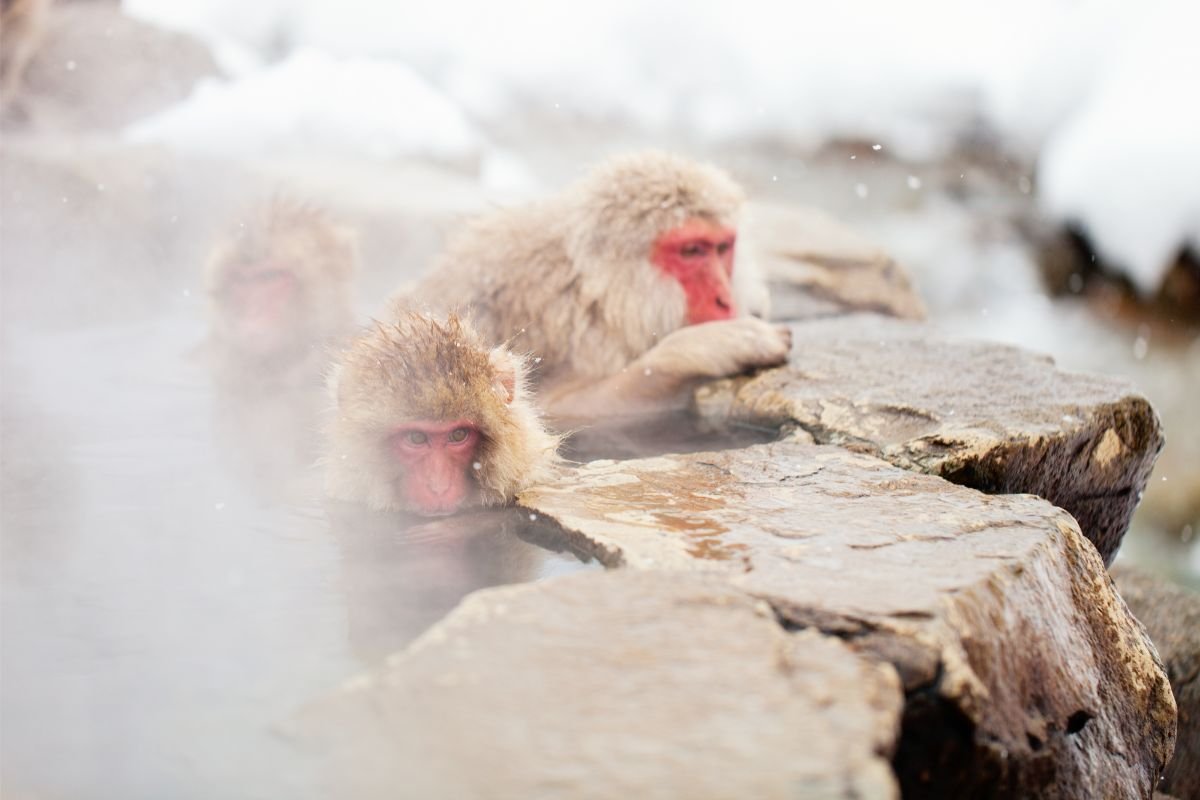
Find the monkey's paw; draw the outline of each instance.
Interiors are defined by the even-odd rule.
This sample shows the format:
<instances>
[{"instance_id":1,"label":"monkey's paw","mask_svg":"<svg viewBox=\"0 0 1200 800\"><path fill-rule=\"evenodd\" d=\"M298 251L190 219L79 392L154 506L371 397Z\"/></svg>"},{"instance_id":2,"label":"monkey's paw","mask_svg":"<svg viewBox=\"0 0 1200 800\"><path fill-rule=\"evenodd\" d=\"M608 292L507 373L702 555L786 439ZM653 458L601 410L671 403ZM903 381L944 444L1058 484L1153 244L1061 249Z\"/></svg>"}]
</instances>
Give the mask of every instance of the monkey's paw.
<instances>
[{"instance_id":1,"label":"monkey's paw","mask_svg":"<svg viewBox=\"0 0 1200 800\"><path fill-rule=\"evenodd\" d=\"M685 327L672 333L647 355L652 357L652 368L682 378L715 378L728 376L754 369L781 365L786 362L792 345L792 336L789 328L768 323L756 318L748 317L732 320L712 322Z\"/></svg>"}]
</instances>

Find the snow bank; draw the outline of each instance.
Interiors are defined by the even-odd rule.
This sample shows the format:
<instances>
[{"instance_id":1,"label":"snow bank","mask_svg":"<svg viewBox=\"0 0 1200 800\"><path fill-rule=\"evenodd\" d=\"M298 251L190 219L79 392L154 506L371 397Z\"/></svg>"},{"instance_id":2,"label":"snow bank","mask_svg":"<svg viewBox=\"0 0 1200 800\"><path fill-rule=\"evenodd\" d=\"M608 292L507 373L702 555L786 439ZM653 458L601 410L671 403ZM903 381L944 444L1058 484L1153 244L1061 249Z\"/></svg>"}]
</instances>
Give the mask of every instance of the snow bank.
<instances>
[{"instance_id":1,"label":"snow bank","mask_svg":"<svg viewBox=\"0 0 1200 800\"><path fill-rule=\"evenodd\" d=\"M686 6L664 0L611 0L603 5L514 0L503 3L455 0L424 4L379 3L374 0L270 0L248 6L239 0L124 0L125 11L157 24L187 30L230 51L240 47L263 58L297 47L313 47L333 54L399 60L415 68L474 116L488 120L535 106L601 119L621 119L651 130L683 130L706 140L779 135L811 144L846 135L887 142L892 149L916 158L937 156L976 121L981 91L1013 48L1019 48L1031 19L1070 0L1016 0L1006 5L939 0L897 4L886 0L780 4L763 0L745 0L734 8L712 4Z\"/></svg>"},{"instance_id":2,"label":"snow bank","mask_svg":"<svg viewBox=\"0 0 1200 800\"><path fill-rule=\"evenodd\" d=\"M265 80L254 67L297 50L308 53L308 80L322 67L347 76L325 80L336 96L308 102L277 66L267 71L295 96L290 126L311 129L377 150L437 142L451 103L484 125L535 109L623 122L648 131L690 135L701 141L778 139L803 148L841 137L881 142L901 158L934 159L981 131L998 132L1007 146L1032 160L1040 155L1042 197L1050 214L1083 223L1104 255L1128 269L1142 288L1154 287L1173 250L1196 234L1200 157L1186 146L1199 140L1191 81L1200 75L1196 47L1184 37L1200 28L1200 5L1190 0L1151 0L1137 4L1107 0L1015 0L1005 4L962 0L870 0L683 4L666 0L619 0L588 4L524 0L442 0L436 3L381 3L372 0L124 0L125 11L161 25L187 30L212 42L223 64L246 81ZM433 118L379 111L377 97L398 94L384 79L386 65L406 73L398 87L417 85L414 69L449 99L447 103L419 100ZM192 116L175 121L172 136L186 139L186 125L204 126L200 108L224 109L225 122L267 100L266 83L243 101L194 98ZM378 82L355 84L345 63L329 57L318 67L314 50L351 59ZM255 116L256 147L289 132ZM413 128L406 139L395 123ZM232 148L232 131L220 137Z\"/></svg>"},{"instance_id":3,"label":"snow bank","mask_svg":"<svg viewBox=\"0 0 1200 800\"><path fill-rule=\"evenodd\" d=\"M1042 152L1039 168L1039 194L1045 208L1057 218L1080 223L1105 261L1122 267L1140 291L1148 295L1156 290L1181 247L1188 243L1200 252L1200 99L1200 49L1194 44L1197 27L1159 8L1109 54L1109 64L1091 94L1074 115L1052 133Z\"/></svg>"},{"instance_id":4,"label":"snow bank","mask_svg":"<svg viewBox=\"0 0 1200 800\"><path fill-rule=\"evenodd\" d=\"M317 152L383 159L406 155L421 155L449 159L478 155L480 139L459 109L403 63L341 58L304 48L277 64L252 73L237 81L208 80L199 86L188 101L131 125L126 134L132 141L164 143L184 151L209 155L247 156L296 152Z\"/></svg>"}]
</instances>

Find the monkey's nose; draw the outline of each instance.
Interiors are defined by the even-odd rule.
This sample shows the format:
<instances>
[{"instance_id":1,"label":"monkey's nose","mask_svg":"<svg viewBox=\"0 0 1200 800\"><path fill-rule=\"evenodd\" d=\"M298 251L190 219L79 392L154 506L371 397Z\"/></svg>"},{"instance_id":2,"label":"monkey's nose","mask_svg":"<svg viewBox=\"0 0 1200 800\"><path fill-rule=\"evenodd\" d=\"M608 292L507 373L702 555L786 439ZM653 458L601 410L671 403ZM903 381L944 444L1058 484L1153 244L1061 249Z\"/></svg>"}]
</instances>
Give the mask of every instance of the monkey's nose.
<instances>
[{"instance_id":1,"label":"monkey's nose","mask_svg":"<svg viewBox=\"0 0 1200 800\"><path fill-rule=\"evenodd\" d=\"M438 469L432 469L425 475L425 484L426 488L430 494L437 497L441 497L447 494L452 487L453 483L451 476Z\"/></svg>"}]
</instances>

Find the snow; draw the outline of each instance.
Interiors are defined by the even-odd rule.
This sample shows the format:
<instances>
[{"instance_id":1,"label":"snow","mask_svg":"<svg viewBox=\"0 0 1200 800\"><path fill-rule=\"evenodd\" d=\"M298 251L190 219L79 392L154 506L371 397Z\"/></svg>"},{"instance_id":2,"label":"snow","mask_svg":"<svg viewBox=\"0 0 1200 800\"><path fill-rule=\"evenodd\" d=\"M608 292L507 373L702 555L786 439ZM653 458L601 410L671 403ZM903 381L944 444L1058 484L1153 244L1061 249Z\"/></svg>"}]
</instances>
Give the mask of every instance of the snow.
<instances>
[{"instance_id":1,"label":"snow","mask_svg":"<svg viewBox=\"0 0 1200 800\"><path fill-rule=\"evenodd\" d=\"M1004 4L957 0L850 0L841 3L744 0L736 5L627 0L582 4L527 0L384 4L369 0L123 0L128 13L208 40L233 81L205 87L183 106L135 130L138 135L186 147L257 152L279 146L313 146L376 155L462 153L477 148L490 157L483 130L533 111L624 124L654 135L682 135L700 142L784 141L800 151L843 137L877 143L896 157L918 161L938 158L982 132L995 132L1008 150L1039 166L1038 198L1057 219L1081 222L1104 257L1127 270L1140 288L1151 291L1178 247L1199 235L1200 159L1191 145L1200 141L1200 105L1190 84L1200 73L1200 50L1185 38L1200 27L1200 5L1188 0L1152 0L1136 4L1106 0L1016 0ZM501 156L490 174L501 183L523 183L519 170Z\"/></svg>"},{"instance_id":2,"label":"snow","mask_svg":"<svg viewBox=\"0 0 1200 800\"><path fill-rule=\"evenodd\" d=\"M185 103L140 121L127 130L128 137L135 142L163 142L185 151L209 155L263 155L297 150L339 153L383 159L412 154L451 159L475 155L480 139L460 110L404 64L364 59L340 59L316 50L301 49L283 61L233 81L205 81Z\"/></svg>"},{"instance_id":3,"label":"snow","mask_svg":"<svg viewBox=\"0 0 1200 800\"><path fill-rule=\"evenodd\" d=\"M1195 25L1181 25L1179 19L1159 8L1111 53L1111 63L1084 105L1063 125L1051 135L1042 152L1039 186L1043 206L1057 218L1080 222L1105 261L1121 265L1141 292L1152 295L1180 248L1187 243L1200 250L1200 99L1200 51L1194 44Z\"/></svg>"}]
</instances>

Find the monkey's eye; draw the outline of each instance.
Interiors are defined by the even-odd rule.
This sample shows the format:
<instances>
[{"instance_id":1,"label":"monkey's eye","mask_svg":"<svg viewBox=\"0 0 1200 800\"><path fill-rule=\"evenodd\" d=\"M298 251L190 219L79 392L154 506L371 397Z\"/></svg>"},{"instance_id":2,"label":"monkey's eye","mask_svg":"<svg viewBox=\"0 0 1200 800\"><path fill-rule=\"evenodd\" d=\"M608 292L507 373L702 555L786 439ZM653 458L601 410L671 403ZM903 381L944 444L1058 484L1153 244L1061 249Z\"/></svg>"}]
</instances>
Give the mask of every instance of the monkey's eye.
<instances>
[{"instance_id":1,"label":"monkey's eye","mask_svg":"<svg viewBox=\"0 0 1200 800\"><path fill-rule=\"evenodd\" d=\"M413 430L405 433L404 436L405 440L410 444L415 445L423 445L428 443L428 435L421 431Z\"/></svg>"},{"instance_id":2,"label":"monkey's eye","mask_svg":"<svg viewBox=\"0 0 1200 800\"><path fill-rule=\"evenodd\" d=\"M719 255L726 255L733 248L733 243L728 241L719 243L716 247L716 250Z\"/></svg>"},{"instance_id":3,"label":"monkey's eye","mask_svg":"<svg viewBox=\"0 0 1200 800\"><path fill-rule=\"evenodd\" d=\"M453 430L449 433L448 438L449 442L454 443L462 443L470 436L470 430L464 426Z\"/></svg>"},{"instance_id":4,"label":"monkey's eye","mask_svg":"<svg viewBox=\"0 0 1200 800\"><path fill-rule=\"evenodd\" d=\"M680 248L680 255L685 258L694 258L702 256L708 252L709 246L707 243L694 241L685 243Z\"/></svg>"}]
</instances>

